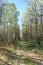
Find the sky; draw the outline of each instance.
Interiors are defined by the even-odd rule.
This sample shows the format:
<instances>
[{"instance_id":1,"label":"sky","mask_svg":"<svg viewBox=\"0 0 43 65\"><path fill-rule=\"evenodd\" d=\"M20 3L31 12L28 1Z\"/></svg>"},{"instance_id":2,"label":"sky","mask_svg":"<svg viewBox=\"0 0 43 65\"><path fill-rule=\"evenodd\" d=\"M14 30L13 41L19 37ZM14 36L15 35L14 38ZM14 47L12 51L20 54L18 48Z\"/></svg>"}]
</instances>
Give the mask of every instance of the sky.
<instances>
[{"instance_id":1,"label":"sky","mask_svg":"<svg viewBox=\"0 0 43 65\"><path fill-rule=\"evenodd\" d=\"M23 12L25 12L26 9L30 3L31 0L28 0L30 1L26 3L26 0L7 0L7 1L11 3L12 2L16 5L17 9L20 13L18 22L20 26L21 29L22 20L21 20ZM5 0L1 0L3 3Z\"/></svg>"},{"instance_id":2,"label":"sky","mask_svg":"<svg viewBox=\"0 0 43 65\"><path fill-rule=\"evenodd\" d=\"M26 10L27 6L28 6L26 2L22 0L8 0L8 2L12 2L16 5L17 9L20 13L18 22L20 26L20 30L22 27L21 28L22 25L22 20L21 20L23 12Z\"/></svg>"}]
</instances>

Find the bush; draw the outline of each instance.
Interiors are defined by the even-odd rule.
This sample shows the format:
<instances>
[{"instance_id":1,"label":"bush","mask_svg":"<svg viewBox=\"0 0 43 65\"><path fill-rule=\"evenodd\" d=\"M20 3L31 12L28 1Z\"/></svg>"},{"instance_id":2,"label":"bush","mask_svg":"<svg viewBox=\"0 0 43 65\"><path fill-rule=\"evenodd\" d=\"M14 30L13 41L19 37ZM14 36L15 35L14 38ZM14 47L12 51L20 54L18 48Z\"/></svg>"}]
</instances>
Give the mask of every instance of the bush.
<instances>
[{"instance_id":1,"label":"bush","mask_svg":"<svg viewBox=\"0 0 43 65\"><path fill-rule=\"evenodd\" d=\"M43 38L40 38L39 43L40 41L40 47L43 47Z\"/></svg>"},{"instance_id":2,"label":"bush","mask_svg":"<svg viewBox=\"0 0 43 65\"><path fill-rule=\"evenodd\" d=\"M26 48L30 48L31 47L32 48L37 46L37 44L35 40L30 40L26 43L26 45L27 43Z\"/></svg>"}]
</instances>

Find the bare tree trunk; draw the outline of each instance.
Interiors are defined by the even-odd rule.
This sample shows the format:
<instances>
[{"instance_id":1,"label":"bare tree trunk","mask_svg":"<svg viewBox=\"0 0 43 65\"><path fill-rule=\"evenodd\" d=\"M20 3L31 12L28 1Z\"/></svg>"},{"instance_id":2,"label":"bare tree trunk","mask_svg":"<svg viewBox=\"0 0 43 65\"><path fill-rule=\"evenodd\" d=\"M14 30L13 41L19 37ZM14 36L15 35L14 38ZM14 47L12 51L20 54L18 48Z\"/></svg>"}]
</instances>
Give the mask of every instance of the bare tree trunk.
<instances>
[{"instance_id":1,"label":"bare tree trunk","mask_svg":"<svg viewBox=\"0 0 43 65\"><path fill-rule=\"evenodd\" d=\"M36 0L35 1L35 33L36 43L38 43L38 32L37 27L38 29L37 24L38 24L37 21L37 15L36 11L37 13L36 6L37 8L36 1Z\"/></svg>"},{"instance_id":2,"label":"bare tree trunk","mask_svg":"<svg viewBox=\"0 0 43 65\"><path fill-rule=\"evenodd\" d=\"M40 18L41 30L41 39L43 36L43 19L42 21L43 17L43 9L42 5L40 6L41 10L40 8L41 12L40 16L41 20Z\"/></svg>"},{"instance_id":3,"label":"bare tree trunk","mask_svg":"<svg viewBox=\"0 0 43 65\"><path fill-rule=\"evenodd\" d=\"M30 38L32 41L32 20L30 20Z\"/></svg>"},{"instance_id":4,"label":"bare tree trunk","mask_svg":"<svg viewBox=\"0 0 43 65\"><path fill-rule=\"evenodd\" d=\"M0 24L2 21L1 22L2 13L2 2L0 0L1 5L0 3ZM0 42L1 40L1 36L0 37ZM1 35L1 32L0 34Z\"/></svg>"}]
</instances>

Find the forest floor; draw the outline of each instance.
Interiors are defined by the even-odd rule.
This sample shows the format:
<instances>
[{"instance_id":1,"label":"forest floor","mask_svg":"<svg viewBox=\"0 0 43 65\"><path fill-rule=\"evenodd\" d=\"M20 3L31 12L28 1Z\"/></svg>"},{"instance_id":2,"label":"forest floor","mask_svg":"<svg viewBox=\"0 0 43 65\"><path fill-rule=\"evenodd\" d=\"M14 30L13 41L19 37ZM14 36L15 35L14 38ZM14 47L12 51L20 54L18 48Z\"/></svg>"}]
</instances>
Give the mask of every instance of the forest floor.
<instances>
[{"instance_id":1,"label":"forest floor","mask_svg":"<svg viewBox=\"0 0 43 65\"><path fill-rule=\"evenodd\" d=\"M11 44L8 46L9 45L0 46L0 65L43 65L43 53L41 53L42 52L43 52L41 49L40 53L39 53L36 52L36 49L28 50L26 50L15 48L15 46Z\"/></svg>"}]
</instances>

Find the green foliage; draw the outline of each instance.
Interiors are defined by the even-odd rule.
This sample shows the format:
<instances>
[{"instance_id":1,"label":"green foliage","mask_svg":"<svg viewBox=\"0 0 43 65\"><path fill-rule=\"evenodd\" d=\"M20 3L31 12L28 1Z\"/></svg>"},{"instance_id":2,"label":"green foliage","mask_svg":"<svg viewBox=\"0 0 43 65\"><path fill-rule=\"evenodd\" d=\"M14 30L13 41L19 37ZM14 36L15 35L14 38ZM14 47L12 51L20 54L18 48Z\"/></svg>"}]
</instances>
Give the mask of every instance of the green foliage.
<instances>
[{"instance_id":1,"label":"green foliage","mask_svg":"<svg viewBox=\"0 0 43 65\"><path fill-rule=\"evenodd\" d=\"M40 36L42 39L43 33L43 23L42 16L43 12L42 14L43 9L42 5L43 6L42 2L43 4L43 1L41 0L37 0L39 1L35 0L37 1L32 2L29 8L27 8L25 12L24 12L22 17L23 23L22 34L23 32L22 36L23 34L23 40L27 41L30 40L29 42L28 46L32 46L30 45L34 46L37 45L35 46L42 45L43 44L43 40L42 42L40 38L39 40ZM32 38L33 39L37 40L35 41L36 42L32 41ZM39 10L40 8L40 12ZM41 15L41 16L40 17L40 15ZM41 19L40 20L40 18L41 18ZM40 21L40 22L39 23L39 21ZM35 43L35 44L34 45L34 43Z\"/></svg>"},{"instance_id":2,"label":"green foliage","mask_svg":"<svg viewBox=\"0 0 43 65\"><path fill-rule=\"evenodd\" d=\"M40 38L39 41L40 42L39 46L43 48L43 38Z\"/></svg>"},{"instance_id":3,"label":"green foliage","mask_svg":"<svg viewBox=\"0 0 43 65\"><path fill-rule=\"evenodd\" d=\"M3 35L2 38L3 36L7 38L4 38L4 42L5 40L9 41L7 42L12 41L13 38L13 41L16 41L17 38L17 41L20 37L20 30L18 22L19 11L17 11L16 5L12 3L6 2L8 3L3 4L2 7L2 18L3 26L2 24L3 28L3 32L2 30ZM16 39L15 40L15 38L16 38Z\"/></svg>"},{"instance_id":4,"label":"green foliage","mask_svg":"<svg viewBox=\"0 0 43 65\"><path fill-rule=\"evenodd\" d=\"M26 46L27 50L28 48L32 48L36 46L34 45L36 45L34 40L30 40L26 43L27 45Z\"/></svg>"}]
</instances>

